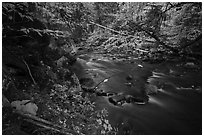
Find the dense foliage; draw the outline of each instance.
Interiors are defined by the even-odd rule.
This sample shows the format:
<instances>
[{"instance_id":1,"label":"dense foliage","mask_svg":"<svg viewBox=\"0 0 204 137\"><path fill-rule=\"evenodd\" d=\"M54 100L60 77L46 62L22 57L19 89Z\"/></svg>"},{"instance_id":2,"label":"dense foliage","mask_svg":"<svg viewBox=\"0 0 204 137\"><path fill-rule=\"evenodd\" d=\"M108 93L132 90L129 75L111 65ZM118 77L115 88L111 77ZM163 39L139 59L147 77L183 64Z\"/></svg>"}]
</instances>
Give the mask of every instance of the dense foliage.
<instances>
[{"instance_id":1,"label":"dense foliage","mask_svg":"<svg viewBox=\"0 0 204 137\"><path fill-rule=\"evenodd\" d=\"M202 31L201 27L202 17L202 10L201 3L172 3L168 2L164 3L152 2L154 3L142 2L134 3L119 3L117 6L117 12L110 12L106 14L108 15L112 14L111 18L114 17L114 20L109 22L105 24L105 26L114 30L106 29L101 33L101 30L94 32L92 36L89 41L96 42L100 41L102 42L106 41L105 45L114 48L109 48L109 50L115 50L115 48L121 49L121 47L127 49L129 46L133 52L132 48L139 49L143 49L147 50L150 56L152 51L164 51L168 54L175 53L179 56L196 54L202 55L198 51L201 51L201 45ZM135 53L138 55L138 52ZM105 31L106 30L110 32ZM112 34L106 34L110 33ZM197 52L192 51L197 51Z\"/></svg>"}]
</instances>

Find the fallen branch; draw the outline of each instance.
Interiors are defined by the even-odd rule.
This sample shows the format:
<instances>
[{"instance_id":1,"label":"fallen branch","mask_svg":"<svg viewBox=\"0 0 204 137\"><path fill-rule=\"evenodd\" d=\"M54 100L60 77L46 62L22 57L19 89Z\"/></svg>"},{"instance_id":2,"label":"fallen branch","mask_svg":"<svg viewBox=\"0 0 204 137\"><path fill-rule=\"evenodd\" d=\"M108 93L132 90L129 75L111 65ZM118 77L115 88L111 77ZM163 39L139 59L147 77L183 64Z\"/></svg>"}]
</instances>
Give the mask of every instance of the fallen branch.
<instances>
[{"instance_id":1,"label":"fallen branch","mask_svg":"<svg viewBox=\"0 0 204 137\"><path fill-rule=\"evenodd\" d=\"M162 41L153 33L152 33L149 31L143 28L142 27L142 26L138 24L134 24L138 27L135 28L139 31L143 31L151 37L155 39L158 43L162 45L166 48L171 50L175 52L177 52L177 50L176 49L172 47L167 45ZM106 29L119 34L124 36L128 36L134 38L138 38L136 36L122 33L113 29L106 27L96 23L90 21L90 23L98 26L104 29Z\"/></svg>"},{"instance_id":2,"label":"fallen branch","mask_svg":"<svg viewBox=\"0 0 204 137\"><path fill-rule=\"evenodd\" d=\"M25 122L29 122L29 123L45 129L47 130L51 130L55 132L59 132L57 133L68 135L66 134L78 135L78 133L72 130L70 130L59 125L55 124L51 122L38 117L30 114L23 113L18 111L14 111L14 113L16 113L20 115L22 118L23 116L23 120L27 121Z\"/></svg>"},{"instance_id":3,"label":"fallen branch","mask_svg":"<svg viewBox=\"0 0 204 137\"><path fill-rule=\"evenodd\" d=\"M141 27L143 26L136 24L136 27L135 28L139 31L143 31L151 37L155 39L158 43L162 45L166 48L171 50L172 51L177 52L178 50L173 47L172 47L168 45L167 45L157 37L154 33L147 30Z\"/></svg>"},{"instance_id":4,"label":"fallen branch","mask_svg":"<svg viewBox=\"0 0 204 137\"><path fill-rule=\"evenodd\" d=\"M34 84L35 86L36 84L36 83L33 77L29 67L25 60L23 58L23 61L27 68L30 76Z\"/></svg>"},{"instance_id":5,"label":"fallen branch","mask_svg":"<svg viewBox=\"0 0 204 137\"><path fill-rule=\"evenodd\" d=\"M55 128L51 127L48 126L41 123L39 123L31 119L25 119L25 121L26 121L33 124L43 128L43 129L50 130L63 134L67 134ZM39 130L35 130L33 133L37 131Z\"/></svg>"},{"instance_id":6,"label":"fallen branch","mask_svg":"<svg viewBox=\"0 0 204 137\"><path fill-rule=\"evenodd\" d=\"M128 35L115 30L101 25L93 22L91 21L88 22L104 29L106 29L119 34L123 35L128 36Z\"/></svg>"},{"instance_id":7,"label":"fallen branch","mask_svg":"<svg viewBox=\"0 0 204 137\"><path fill-rule=\"evenodd\" d=\"M117 74L114 74L100 81L93 89L95 90L101 83L105 82L105 80L107 80L116 75L120 73L116 73ZM121 73L123 72L119 72Z\"/></svg>"},{"instance_id":8,"label":"fallen branch","mask_svg":"<svg viewBox=\"0 0 204 137\"><path fill-rule=\"evenodd\" d=\"M119 31L117 31L115 30L101 25L93 22L91 21L88 22L90 23L100 27L104 29L106 29L121 35L134 38L138 38L136 36L128 34L123 33Z\"/></svg>"}]
</instances>

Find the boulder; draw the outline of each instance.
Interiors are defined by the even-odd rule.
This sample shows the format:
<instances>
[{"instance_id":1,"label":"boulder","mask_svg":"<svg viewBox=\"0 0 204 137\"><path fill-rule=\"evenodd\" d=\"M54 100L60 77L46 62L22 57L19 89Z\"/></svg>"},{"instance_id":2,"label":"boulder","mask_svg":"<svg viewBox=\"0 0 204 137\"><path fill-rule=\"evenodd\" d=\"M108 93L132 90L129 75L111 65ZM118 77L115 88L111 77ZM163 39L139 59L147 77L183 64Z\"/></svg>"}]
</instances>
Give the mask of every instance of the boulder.
<instances>
[{"instance_id":1,"label":"boulder","mask_svg":"<svg viewBox=\"0 0 204 137\"><path fill-rule=\"evenodd\" d=\"M30 114L34 115L38 114L37 113L38 108L37 105L33 103L29 100L24 100L20 101L19 100L11 102L11 106L16 109L16 110L21 112Z\"/></svg>"}]
</instances>

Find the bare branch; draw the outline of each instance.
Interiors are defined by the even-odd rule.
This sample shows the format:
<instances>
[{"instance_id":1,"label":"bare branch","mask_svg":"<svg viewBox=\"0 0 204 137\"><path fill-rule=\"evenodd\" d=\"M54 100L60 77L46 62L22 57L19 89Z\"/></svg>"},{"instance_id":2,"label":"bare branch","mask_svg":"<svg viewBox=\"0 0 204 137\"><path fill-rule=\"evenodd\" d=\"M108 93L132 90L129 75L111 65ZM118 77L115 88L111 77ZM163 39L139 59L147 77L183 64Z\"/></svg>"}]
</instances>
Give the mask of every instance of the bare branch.
<instances>
[{"instance_id":1,"label":"bare branch","mask_svg":"<svg viewBox=\"0 0 204 137\"><path fill-rule=\"evenodd\" d=\"M35 86L36 84L36 82L32 75L32 74L28 65L24 59L23 60L23 61L27 68L30 76L34 84Z\"/></svg>"}]
</instances>

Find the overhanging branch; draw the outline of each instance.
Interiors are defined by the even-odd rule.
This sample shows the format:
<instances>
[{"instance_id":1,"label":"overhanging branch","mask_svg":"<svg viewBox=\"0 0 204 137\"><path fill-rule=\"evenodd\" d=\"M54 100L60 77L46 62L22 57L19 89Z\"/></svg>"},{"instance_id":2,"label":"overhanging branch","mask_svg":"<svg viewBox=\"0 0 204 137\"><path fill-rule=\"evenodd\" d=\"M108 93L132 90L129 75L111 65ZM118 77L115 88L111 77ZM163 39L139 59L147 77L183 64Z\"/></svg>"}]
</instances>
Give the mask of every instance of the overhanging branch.
<instances>
[{"instance_id":1,"label":"overhanging branch","mask_svg":"<svg viewBox=\"0 0 204 137\"><path fill-rule=\"evenodd\" d=\"M138 25L137 24L135 28L140 31L143 31L151 37L155 39L158 43L162 45L166 48L171 50L175 52L177 52L177 50L176 49L172 47L167 45L162 41L153 33L152 33L149 31L143 28L141 27L143 26Z\"/></svg>"},{"instance_id":2,"label":"overhanging branch","mask_svg":"<svg viewBox=\"0 0 204 137\"><path fill-rule=\"evenodd\" d=\"M149 35L151 37L155 39L158 43L162 45L166 48L171 50L172 51L176 52L179 50L176 50L176 49L172 47L167 45L162 41L153 33L152 33L149 31L141 27L143 26L137 24L136 25L135 29L139 30L137 31L142 31ZM104 29L106 29L119 34L124 36L128 36L134 38L138 38L136 36L122 33L113 29L109 28L93 22L91 21L88 22Z\"/></svg>"},{"instance_id":3,"label":"overhanging branch","mask_svg":"<svg viewBox=\"0 0 204 137\"><path fill-rule=\"evenodd\" d=\"M91 21L88 22L90 23L97 26L102 28L105 29L109 30L116 33L121 35L128 36L128 35L115 30L101 25L93 22Z\"/></svg>"}]
</instances>

